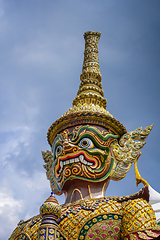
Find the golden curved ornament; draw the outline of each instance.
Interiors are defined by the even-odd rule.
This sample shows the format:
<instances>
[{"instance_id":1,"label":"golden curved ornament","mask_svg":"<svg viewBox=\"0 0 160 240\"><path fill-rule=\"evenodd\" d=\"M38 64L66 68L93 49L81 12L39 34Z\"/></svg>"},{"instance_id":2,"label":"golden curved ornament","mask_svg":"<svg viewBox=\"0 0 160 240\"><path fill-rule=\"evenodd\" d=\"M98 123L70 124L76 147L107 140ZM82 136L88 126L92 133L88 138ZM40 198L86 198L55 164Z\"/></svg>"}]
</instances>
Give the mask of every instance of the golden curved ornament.
<instances>
[{"instance_id":1,"label":"golden curved ornament","mask_svg":"<svg viewBox=\"0 0 160 240\"><path fill-rule=\"evenodd\" d=\"M135 159L134 167L135 171L136 185L137 186L141 183L143 183L145 187L146 185L149 186L148 182L144 179L142 178L140 174L137 166L137 162L140 156L141 156L141 151L140 153L136 160Z\"/></svg>"}]
</instances>

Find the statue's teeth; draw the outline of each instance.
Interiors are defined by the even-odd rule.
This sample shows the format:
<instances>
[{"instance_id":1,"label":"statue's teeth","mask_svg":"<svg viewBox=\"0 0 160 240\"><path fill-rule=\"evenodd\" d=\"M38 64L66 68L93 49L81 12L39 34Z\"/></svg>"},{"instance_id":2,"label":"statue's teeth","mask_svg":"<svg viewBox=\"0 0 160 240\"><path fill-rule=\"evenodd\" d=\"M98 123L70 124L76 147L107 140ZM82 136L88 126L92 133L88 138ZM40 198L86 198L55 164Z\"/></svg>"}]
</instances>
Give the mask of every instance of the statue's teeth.
<instances>
[{"instance_id":1,"label":"statue's teeth","mask_svg":"<svg viewBox=\"0 0 160 240\"><path fill-rule=\"evenodd\" d=\"M75 158L74 162L79 162L79 158Z\"/></svg>"},{"instance_id":2,"label":"statue's teeth","mask_svg":"<svg viewBox=\"0 0 160 240\"><path fill-rule=\"evenodd\" d=\"M83 163L87 165L88 165L88 162L85 160L83 160Z\"/></svg>"},{"instance_id":3,"label":"statue's teeth","mask_svg":"<svg viewBox=\"0 0 160 240\"><path fill-rule=\"evenodd\" d=\"M63 168L63 166L67 165L71 163L81 162L82 163L89 166L93 165L94 164L85 160L84 155L80 154L82 155L79 155L79 157L70 159L71 160L61 161L60 162L60 166L59 173L61 173Z\"/></svg>"},{"instance_id":4,"label":"statue's teeth","mask_svg":"<svg viewBox=\"0 0 160 240\"><path fill-rule=\"evenodd\" d=\"M70 159L70 163L74 163L74 159Z\"/></svg>"},{"instance_id":5,"label":"statue's teeth","mask_svg":"<svg viewBox=\"0 0 160 240\"><path fill-rule=\"evenodd\" d=\"M79 159L82 163L84 159L84 157L85 156L81 155L80 154Z\"/></svg>"},{"instance_id":6,"label":"statue's teeth","mask_svg":"<svg viewBox=\"0 0 160 240\"><path fill-rule=\"evenodd\" d=\"M88 163L89 166L93 165L93 163L89 162Z\"/></svg>"}]
</instances>

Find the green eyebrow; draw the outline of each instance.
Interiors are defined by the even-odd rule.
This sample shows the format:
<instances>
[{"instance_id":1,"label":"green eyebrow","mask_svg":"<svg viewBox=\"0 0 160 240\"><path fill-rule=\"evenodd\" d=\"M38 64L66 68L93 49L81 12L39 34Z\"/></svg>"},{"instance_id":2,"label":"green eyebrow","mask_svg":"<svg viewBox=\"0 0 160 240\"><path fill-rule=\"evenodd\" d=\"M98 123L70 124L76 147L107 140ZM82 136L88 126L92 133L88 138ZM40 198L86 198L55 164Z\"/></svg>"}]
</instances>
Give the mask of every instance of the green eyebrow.
<instances>
[{"instance_id":1,"label":"green eyebrow","mask_svg":"<svg viewBox=\"0 0 160 240\"><path fill-rule=\"evenodd\" d=\"M104 136L98 131L94 128L89 126L85 126L81 128L80 128L76 134L74 133L72 133L68 134L72 136L71 141L75 144L79 143L80 140L85 137L89 137L94 143L96 146L101 148L104 149L107 147L102 145L101 145L97 142L95 138L91 133L87 132L85 132L85 130L87 131L91 131L91 132L96 134L101 140L106 142L111 136L114 139L118 139L118 135L108 134L105 136ZM83 132L84 130L84 134Z\"/></svg>"}]
</instances>

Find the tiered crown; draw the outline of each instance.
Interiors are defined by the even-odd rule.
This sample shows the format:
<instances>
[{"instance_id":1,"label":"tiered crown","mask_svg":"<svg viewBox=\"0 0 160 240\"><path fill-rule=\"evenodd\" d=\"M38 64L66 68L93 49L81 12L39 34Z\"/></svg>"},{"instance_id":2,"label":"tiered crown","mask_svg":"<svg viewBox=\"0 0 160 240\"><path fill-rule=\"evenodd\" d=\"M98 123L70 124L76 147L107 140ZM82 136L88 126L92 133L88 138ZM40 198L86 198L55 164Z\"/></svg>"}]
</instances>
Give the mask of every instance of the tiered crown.
<instances>
[{"instance_id":1,"label":"tiered crown","mask_svg":"<svg viewBox=\"0 0 160 240\"><path fill-rule=\"evenodd\" d=\"M68 127L83 124L93 124L102 126L109 129L116 134L120 136L124 134L126 131L125 127L118 121L106 110L107 100L103 97L103 93L101 80L102 76L101 76L99 63L98 52L98 44L101 33L99 32L87 31L89 32L84 33L85 44L84 59L82 70L80 77L81 82L78 90L77 95L73 101L73 107L68 110L64 115L52 124L48 131L47 137L50 145L52 146L54 138L55 138L56 134Z\"/></svg>"}]
</instances>

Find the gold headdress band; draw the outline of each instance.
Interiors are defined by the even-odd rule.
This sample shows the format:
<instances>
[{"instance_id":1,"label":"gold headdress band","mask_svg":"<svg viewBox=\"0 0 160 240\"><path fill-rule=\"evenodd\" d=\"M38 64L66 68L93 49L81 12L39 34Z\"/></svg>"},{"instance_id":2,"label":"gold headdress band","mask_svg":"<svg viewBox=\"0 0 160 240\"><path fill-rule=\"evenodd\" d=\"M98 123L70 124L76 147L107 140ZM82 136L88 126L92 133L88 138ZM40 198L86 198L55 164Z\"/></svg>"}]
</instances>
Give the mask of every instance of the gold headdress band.
<instances>
[{"instance_id":1,"label":"gold headdress band","mask_svg":"<svg viewBox=\"0 0 160 240\"><path fill-rule=\"evenodd\" d=\"M120 136L127 132L124 126L118 121L106 110L107 100L103 97L103 93L101 80L102 76L101 77L100 71L98 53L98 42L102 33L98 32L89 31L84 33L85 44L84 59L82 70L80 77L81 83L78 90L77 95L73 101L73 107L71 108L65 113L56 121L51 125L48 131L47 135L48 143L52 146L56 134L68 127L83 124L93 124L102 126L110 129L116 134Z\"/></svg>"}]
</instances>

